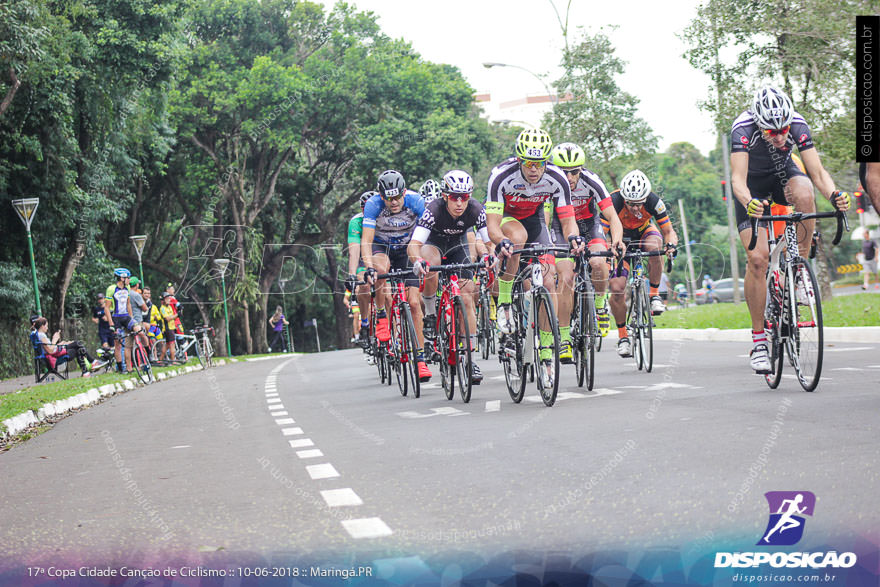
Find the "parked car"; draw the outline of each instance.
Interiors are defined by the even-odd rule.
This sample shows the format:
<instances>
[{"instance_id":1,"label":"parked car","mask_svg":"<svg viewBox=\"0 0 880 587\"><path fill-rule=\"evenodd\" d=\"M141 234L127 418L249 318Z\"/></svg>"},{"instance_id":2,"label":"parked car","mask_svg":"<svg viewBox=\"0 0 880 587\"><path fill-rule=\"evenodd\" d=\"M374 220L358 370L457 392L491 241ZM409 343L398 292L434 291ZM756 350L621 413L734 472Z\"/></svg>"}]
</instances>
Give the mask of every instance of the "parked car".
<instances>
[{"instance_id":1,"label":"parked car","mask_svg":"<svg viewBox=\"0 0 880 587\"><path fill-rule=\"evenodd\" d=\"M707 295L708 291L706 288L700 288L695 293L695 300L696 304L701 304L725 302L733 302L733 278L725 278L715 282L714 287L711 293L711 298ZM741 294L741 299L745 300L743 287L744 281L741 277L739 280L739 286Z\"/></svg>"}]
</instances>

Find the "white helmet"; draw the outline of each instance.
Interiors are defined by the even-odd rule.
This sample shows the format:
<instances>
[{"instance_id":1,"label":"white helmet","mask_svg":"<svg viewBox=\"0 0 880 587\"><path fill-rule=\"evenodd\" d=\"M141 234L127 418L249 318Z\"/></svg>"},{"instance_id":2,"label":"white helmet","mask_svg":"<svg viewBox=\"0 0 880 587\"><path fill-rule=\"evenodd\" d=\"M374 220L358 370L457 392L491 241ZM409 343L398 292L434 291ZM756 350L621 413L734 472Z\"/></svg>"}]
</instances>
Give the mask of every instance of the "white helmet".
<instances>
[{"instance_id":1,"label":"white helmet","mask_svg":"<svg viewBox=\"0 0 880 587\"><path fill-rule=\"evenodd\" d=\"M780 129L789 125L793 117L793 107L790 98L782 91L772 86L766 86L757 91L754 98L751 111L753 119L758 126L763 129Z\"/></svg>"},{"instance_id":2,"label":"white helmet","mask_svg":"<svg viewBox=\"0 0 880 587\"><path fill-rule=\"evenodd\" d=\"M429 179L423 183L419 190L426 204L429 203L440 196L441 189L440 188L440 184L436 181L432 179Z\"/></svg>"},{"instance_id":3,"label":"white helmet","mask_svg":"<svg viewBox=\"0 0 880 587\"><path fill-rule=\"evenodd\" d=\"M452 170L445 174L442 180L442 192L449 194L471 194L474 189L474 183L472 178L467 172L460 170Z\"/></svg>"},{"instance_id":4,"label":"white helmet","mask_svg":"<svg viewBox=\"0 0 880 587\"><path fill-rule=\"evenodd\" d=\"M623 179L621 183L620 190L621 194L626 202L636 203L645 201L647 197L651 192L652 187L650 181L642 171L637 169L628 173Z\"/></svg>"}]
</instances>

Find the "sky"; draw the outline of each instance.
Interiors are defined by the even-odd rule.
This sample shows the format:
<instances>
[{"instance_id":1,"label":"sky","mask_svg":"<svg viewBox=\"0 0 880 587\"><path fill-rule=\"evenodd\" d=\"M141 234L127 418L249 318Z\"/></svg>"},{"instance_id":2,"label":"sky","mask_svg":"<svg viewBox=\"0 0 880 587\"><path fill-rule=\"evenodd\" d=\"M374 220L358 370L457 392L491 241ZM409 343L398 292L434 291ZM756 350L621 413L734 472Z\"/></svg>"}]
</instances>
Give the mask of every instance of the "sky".
<instances>
[{"instance_id":1,"label":"sky","mask_svg":"<svg viewBox=\"0 0 880 587\"><path fill-rule=\"evenodd\" d=\"M405 0L349 0L357 9L375 12L382 30L391 37L406 39L428 61L456 65L477 93L491 93L493 100L509 100L547 93L541 81L524 71L511 68L483 68L483 62L501 62L520 66L544 77L547 85L559 76L561 52L564 43L556 15L549 0L443 0L436 2ZM576 40L579 26L590 32L603 30L610 35L618 56L627 62L625 73L617 80L621 88L640 99L639 112L660 138L661 150L680 140L690 142L705 154L715 147L716 141L710 116L698 109L697 102L709 96L710 79L689 65L682 55L686 47L676 35L686 27L695 14L699 0L678 0L672 3L642 0L602 2L587 0L572 0L569 21L569 40ZM566 0L554 0L558 9L564 13ZM334 0L319 0L330 8Z\"/></svg>"}]
</instances>

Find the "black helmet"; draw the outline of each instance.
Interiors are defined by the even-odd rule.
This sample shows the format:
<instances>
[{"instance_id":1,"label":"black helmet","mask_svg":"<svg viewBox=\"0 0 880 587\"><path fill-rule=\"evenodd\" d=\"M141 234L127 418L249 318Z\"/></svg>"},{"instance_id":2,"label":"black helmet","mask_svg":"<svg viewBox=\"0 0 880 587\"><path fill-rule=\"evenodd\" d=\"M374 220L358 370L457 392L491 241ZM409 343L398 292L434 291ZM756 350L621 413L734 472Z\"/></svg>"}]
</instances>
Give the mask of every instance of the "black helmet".
<instances>
[{"instance_id":1,"label":"black helmet","mask_svg":"<svg viewBox=\"0 0 880 587\"><path fill-rule=\"evenodd\" d=\"M380 174L377 184L377 191L385 198L390 197L401 196L405 194L406 187L405 180L400 172L393 170L387 170Z\"/></svg>"},{"instance_id":2,"label":"black helmet","mask_svg":"<svg viewBox=\"0 0 880 587\"><path fill-rule=\"evenodd\" d=\"M373 191L368 191L361 194L360 199L360 204L363 209L370 198L378 193L379 192Z\"/></svg>"}]
</instances>

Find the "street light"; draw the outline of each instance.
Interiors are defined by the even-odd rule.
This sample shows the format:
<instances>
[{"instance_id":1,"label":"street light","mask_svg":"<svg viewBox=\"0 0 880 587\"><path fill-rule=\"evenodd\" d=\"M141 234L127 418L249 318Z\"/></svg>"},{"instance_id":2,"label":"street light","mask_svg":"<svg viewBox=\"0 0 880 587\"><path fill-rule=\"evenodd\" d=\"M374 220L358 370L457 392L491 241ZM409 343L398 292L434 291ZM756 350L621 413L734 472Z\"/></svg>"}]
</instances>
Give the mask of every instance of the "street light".
<instances>
[{"instance_id":1,"label":"street light","mask_svg":"<svg viewBox=\"0 0 880 587\"><path fill-rule=\"evenodd\" d=\"M39 198L27 198L23 199L12 200L12 204L17 214L24 224L26 228L31 266L37 315L42 315L39 294L31 232L31 225L37 208L39 203Z\"/></svg>"},{"instance_id":2,"label":"street light","mask_svg":"<svg viewBox=\"0 0 880 587\"><path fill-rule=\"evenodd\" d=\"M532 71L524 67L516 65L496 62L486 62L482 64L486 69L490 69L494 67L508 67L522 70L528 73L537 79L544 87L549 98L550 98L554 105L558 104L558 97L552 93L544 80L538 75Z\"/></svg>"},{"instance_id":3,"label":"street light","mask_svg":"<svg viewBox=\"0 0 880 587\"><path fill-rule=\"evenodd\" d=\"M232 356L231 347L227 301L225 285L225 273L231 259L224 258L214 259L213 262L219 271L221 277L223 297L226 335L227 351L227 356Z\"/></svg>"},{"instance_id":4,"label":"street light","mask_svg":"<svg viewBox=\"0 0 880 587\"><path fill-rule=\"evenodd\" d=\"M142 285L144 282L142 263L142 253L144 249L147 239L147 235L134 235L129 237L134 247L138 257L140 278Z\"/></svg>"}]
</instances>

